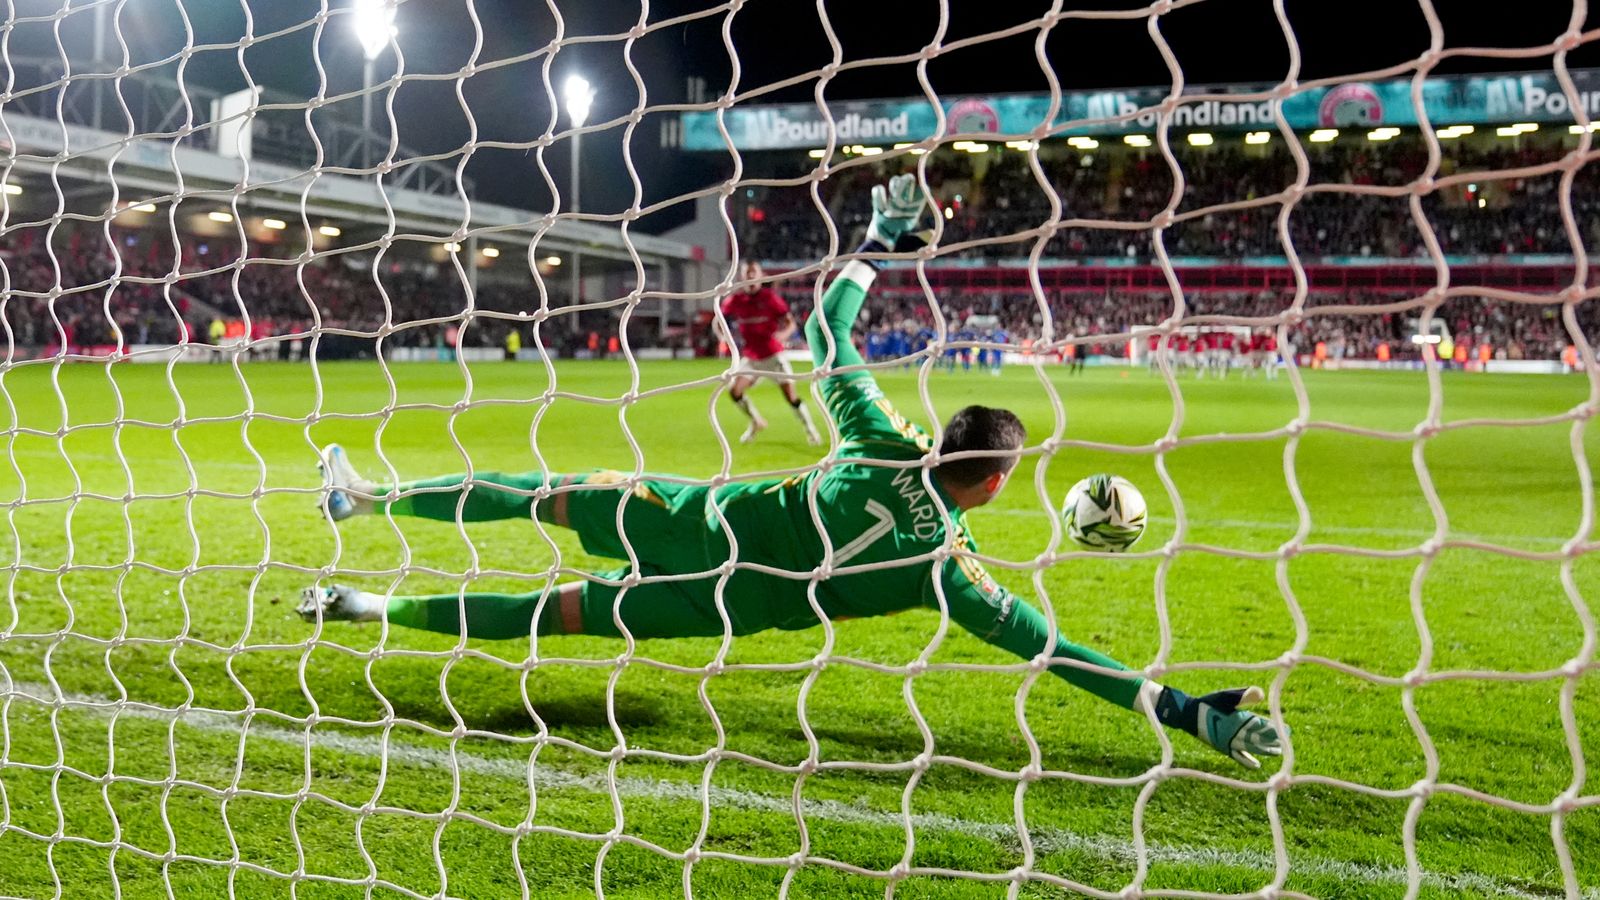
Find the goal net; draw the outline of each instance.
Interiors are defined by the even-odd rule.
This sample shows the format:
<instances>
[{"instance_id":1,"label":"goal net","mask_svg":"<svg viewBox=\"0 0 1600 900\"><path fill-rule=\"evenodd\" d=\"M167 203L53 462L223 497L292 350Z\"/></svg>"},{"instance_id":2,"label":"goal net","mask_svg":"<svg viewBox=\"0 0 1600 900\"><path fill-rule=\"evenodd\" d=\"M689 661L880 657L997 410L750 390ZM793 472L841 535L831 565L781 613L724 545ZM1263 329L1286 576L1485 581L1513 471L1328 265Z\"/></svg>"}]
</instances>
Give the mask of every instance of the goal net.
<instances>
[{"instance_id":1,"label":"goal net","mask_svg":"<svg viewBox=\"0 0 1600 900\"><path fill-rule=\"evenodd\" d=\"M1122 11L1056 6L981 20L947 0L913 12L739 3L589 9L584 5L13 0L0 27L0 313L5 460L0 469L0 896L1600 897L1600 794L1586 769L1600 740L1591 420L1600 406L1594 354L1598 72L1581 67L1600 39L1579 2L1546 39L1489 51L1455 43L1433 3L1418 4L1428 39L1392 66L1302 72L1301 46L1328 44L1280 3L1256 12L1280 62L1252 85L1196 86L1175 46L1232 28L1236 5L1163 1ZM699 579L717 583L697 637L649 638L619 611L627 593L686 583L643 560L623 523L629 504L670 505L651 485L719 491L835 470L861 451L828 413L828 378L866 370L893 405L932 434L969 403L1014 408L1030 432L1008 491L964 518L984 550L950 536L929 558L1038 607L1056 634L1193 694L1257 684L1284 751L1255 771L1050 675L1109 671L1075 659L1007 654L957 626L936 577L903 616L829 620L819 597L830 579L893 568L822 532L823 557L781 571L729 552ZM1125 554L1074 545L1059 514L1067 487L1099 471L1127 476L1150 503L1148 533ZM841 342L806 348L804 324L831 285L865 257L880 266L853 335L867 362L839 367ZM914 174L933 236L926 248L861 255L876 183ZM727 583L746 574L807 587L813 621L745 634L728 610ZM794 371L751 376L749 334L724 300L768 288L784 299L799 330L778 329ZM618 484L620 548L584 545L557 511ZM567 582L610 592L615 637L561 634ZM304 589L349 585L389 612L358 623L297 614ZM460 638L488 595L529 597L522 631ZM473 500L519 471L520 514L490 522ZM374 484L350 496L316 466L332 443ZM1130 46L1125 73L1062 63L1088 46ZM398 621L394 597L445 597L447 621ZM822 435L814 448L786 412L774 384L793 384ZM333 522L336 505L376 494L383 514ZM867 457L906 470L934 494L930 464ZM955 535L956 506L940 493L939 524ZM423 480L463 472L463 491Z\"/></svg>"}]
</instances>

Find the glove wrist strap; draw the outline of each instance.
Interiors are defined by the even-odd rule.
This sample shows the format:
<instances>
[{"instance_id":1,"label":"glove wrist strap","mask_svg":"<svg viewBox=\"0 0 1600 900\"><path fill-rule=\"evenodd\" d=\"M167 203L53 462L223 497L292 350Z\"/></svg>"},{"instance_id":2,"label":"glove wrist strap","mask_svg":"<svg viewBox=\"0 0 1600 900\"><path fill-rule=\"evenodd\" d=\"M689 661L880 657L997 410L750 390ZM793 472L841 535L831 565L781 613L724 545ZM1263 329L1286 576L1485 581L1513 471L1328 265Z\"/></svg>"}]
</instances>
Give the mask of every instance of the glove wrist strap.
<instances>
[{"instance_id":1,"label":"glove wrist strap","mask_svg":"<svg viewBox=\"0 0 1600 900\"><path fill-rule=\"evenodd\" d=\"M1194 699L1180 690L1170 687L1163 687L1156 701L1154 709L1157 720L1168 727L1179 728L1193 735L1198 735L1199 724L1198 719L1199 705Z\"/></svg>"}]
</instances>

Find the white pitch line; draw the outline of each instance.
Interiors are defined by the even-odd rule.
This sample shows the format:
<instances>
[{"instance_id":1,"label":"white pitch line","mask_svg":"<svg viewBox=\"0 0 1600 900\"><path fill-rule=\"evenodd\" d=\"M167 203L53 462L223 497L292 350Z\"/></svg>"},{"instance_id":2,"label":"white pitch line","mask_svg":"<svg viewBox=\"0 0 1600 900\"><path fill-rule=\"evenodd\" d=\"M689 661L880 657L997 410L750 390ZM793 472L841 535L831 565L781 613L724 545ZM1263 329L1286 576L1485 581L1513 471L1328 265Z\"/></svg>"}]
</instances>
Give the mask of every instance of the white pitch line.
<instances>
[{"instance_id":1,"label":"white pitch line","mask_svg":"<svg viewBox=\"0 0 1600 900\"><path fill-rule=\"evenodd\" d=\"M1327 533L1409 538L1416 540L1419 544L1432 536L1432 527L1421 527L1409 529L1368 526L1346 526L1317 524L1313 518L1312 537L1321 532ZM1192 516L1189 520L1191 527L1279 531L1291 535L1299 528L1298 521L1263 521L1232 519L1212 519ZM1451 539L1515 545L1520 542L1563 544L1574 536L1542 536L1470 533L1453 530L1447 536ZM1008 509L987 511L981 515L994 515L1038 517L1044 513L1036 509ZM1149 522L1176 526L1176 518L1150 515Z\"/></svg>"},{"instance_id":2,"label":"white pitch line","mask_svg":"<svg viewBox=\"0 0 1600 900\"><path fill-rule=\"evenodd\" d=\"M176 456L161 458L70 451L65 452L65 458L76 465L88 462L127 464L136 474L142 469L169 469L179 465L181 458ZM202 458L190 453L189 465L196 469L218 469L245 471L258 474L263 467L253 462L239 462ZM315 476L315 461L309 464L297 467L284 464L267 463L265 467L268 472L294 472L302 476L302 480L309 480ZM10 456L63 461L63 454L56 450L38 450L13 448L6 452ZM29 475L24 466L24 478Z\"/></svg>"},{"instance_id":3,"label":"white pitch line","mask_svg":"<svg viewBox=\"0 0 1600 900\"><path fill-rule=\"evenodd\" d=\"M1365 535L1414 539L1419 543L1432 535L1431 528L1422 527L1409 529L1368 526L1321 525L1314 522L1313 533ZM1237 519L1205 519L1194 517L1190 523L1210 528L1275 531L1293 534L1298 528L1298 521L1261 521ZM128 463L136 472L141 468L169 468L177 461L171 458L120 457L110 454L70 452L69 457L75 463L85 462ZM1450 538L1513 545L1526 542L1560 545L1571 539L1573 535L1557 536L1501 535L1451 531ZM263 467L256 464L190 457L190 464L196 469L220 469L259 473ZM266 463L267 474L292 476L290 480L304 481L313 477L313 466ZM1043 509L1008 509L984 511L983 516L994 515L1037 518L1051 514ZM10 455L61 460L59 451L14 449ZM1170 517L1150 516L1149 522L1175 526L1176 520Z\"/></svg>"},{"instance_id":4,"label":"white pitch line","mask_svg":"<svg viewBox=\"0 0 1600 900\"><path fill-rule=\"evenodd\" d=\"M463 771L527 784L530 774L526 761L419 747L400 741L327 731L309 734L312 747L346 754L401 763L419 768ZM1226 867L1274 873L1275 859L1267 852L1146 844L1147 860L1175 865ZM1029 833L1037 853L1075 852L1114 862L1133 862L1138 856L1131 841L1052 828L1030 828ZM1404 867L1300 856L1293 859L1290 872L1369 884L1406 885L1409 879ZM920 813L908 817L914 830L947 832L983 839L1015 849L1019 843L1016 827L936 813ZM1534 893L1479 873L1422 873L1422 886L1524 900L1549 900L1559 888ZM901 815L831 800L804 800L805 818L903 831L907 820ZM703 796L699 783L627 777L617 779L617 793L622 796L700 804ZM236 736L242 731L235 717L207 713L123 708L118 717L168 722L176 718L184 726L200 732ZM710 804L792 817L795 805L790 797L716 786L709 789ZM580 776L543 766L531 773L535 787L550 790L573 790L610 795L607 779L599 775ZM23 700L49 706L57 693L47 684L16 681L9 690L0 690L0 701ZM307 746L307 733L259 723L249 728L249 736L300 748ZM91 707L70 706L63 709L107 717L116 712L116 700L90 695L66 693L62 700ZM1600 900L1600 889L1583 890L1581 900Z\"/></svg>"}]
</instances>

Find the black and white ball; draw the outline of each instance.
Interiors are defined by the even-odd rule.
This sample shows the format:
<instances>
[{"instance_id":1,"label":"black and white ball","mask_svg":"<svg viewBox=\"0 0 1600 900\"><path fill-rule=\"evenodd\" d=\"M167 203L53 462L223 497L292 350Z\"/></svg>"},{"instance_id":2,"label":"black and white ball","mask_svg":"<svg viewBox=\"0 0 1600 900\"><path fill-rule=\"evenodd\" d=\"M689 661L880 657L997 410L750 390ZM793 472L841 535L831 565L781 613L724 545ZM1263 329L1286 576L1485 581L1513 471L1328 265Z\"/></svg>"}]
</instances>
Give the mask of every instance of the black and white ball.
<instances>
[{"instance_id":1,"label":"black and white ball","mask_svg":"<svg viewBox=\"0 0 1600 900\"><path fill-rule=\"evenodd\" d=\"M1087 549L1122 553L1137 543L1145 531L1147 520L1146 502L1139 490L1128 479L1108 474L1096 474L1079 481L1067 493L1061 512L1069 538Z\"/></svg>"}]
</instances>

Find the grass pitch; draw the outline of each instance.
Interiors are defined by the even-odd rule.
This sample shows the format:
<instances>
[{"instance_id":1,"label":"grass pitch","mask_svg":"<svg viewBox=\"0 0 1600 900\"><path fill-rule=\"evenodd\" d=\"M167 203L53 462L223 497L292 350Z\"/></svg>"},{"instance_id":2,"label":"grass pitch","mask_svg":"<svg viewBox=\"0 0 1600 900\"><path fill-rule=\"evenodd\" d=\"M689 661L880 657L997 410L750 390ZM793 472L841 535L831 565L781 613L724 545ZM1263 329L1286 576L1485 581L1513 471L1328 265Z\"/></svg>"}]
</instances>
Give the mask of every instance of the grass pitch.
<instances>
[{"instance_id":1,"label":"grass pitch","mask_svg":"<svg viewBox=\"0 0 1600 900\"><path fill-rule=\"evenodd\" d=\"M23 367L0 375L9 429L0 477L6 592L0 611L0 896L489 896L726 897L880 897L894 880L894 897L1004 897L1019 866L1111 894L1138 880L1146 890L1253 891L1272 881L1277 863L1266 785L1281 763L1249 773L1180 734L1171 741L1176 767L1245 781L1243 788L1184 773L1150 784L1163 747L1143 722L1055 681L1012 671L905 675L839 662L804 689L805 666L704 676L718 640L641 641L624 667L619 643L581 637L464 644L439 635L333 623L316 634L291 614L295 592L324 573L375 590L531 589L551 566L598 567L565 532L548 545L528 522L471 526L368 518L334 529L315 514L314 447L340 440L369 471L410 478L474 468L551 470L614 467L707 476L792 468L817 458L768 385L753 394L774 425L755 446L738 446L738 414L714 390L715 364L645 363L636 390L691 385L620 404L632 385L625 364L561 362L555 385L541 365L378 365L126 366ZM1290 380L1181 381L1182 419L1165 382L1139 371L1048 372L1065 411L1030 369L1003 375L933 373L925 409L914 371L884 373L881 384L907 415L924 422L976 401L1017 409L1035 447L1052 435L1075 442L1028 458L1005 496L970 519L999 580L1033 597L1031 563L1051 548L1051 506L1083 474L1114 470L1141 485L1154 519L1139 556L1064 558L1039 576L1063 631L1132 664L1177 666L1165 679L1193 691L1277 679L1293 736L1293 785L1274 801L1289 865L1285 888L1322 897L1396 898L1406 894L1405 820L1411 811L1424 897L1561 896L1566 889L1546 806L1565 793L1582 799L1558 822L1583 896L1600 896L1600 790L1582 774L1600 761L1600 670L1560 667L1594 656L1593 625L1577 604L1600 588L1594 555L1562 556L1586 510L1571 422L1450 428L1417 446L1410 433L1427 416L1431 391L1419 372L1305 373L1311 429L1283 433L1300 408ZM1586 379L1444 374L1439 399L1444 422L1555 417L1587 401ZM834 628L834 656L903 667L936 638L938 614L916 611ZM805 663L824 649L824 629L735 639L728 663ZM955 630L939 643L933 662L1014 662ZM1419 472L1426 470L1455 542L1423 554L1436 525ZM1411 723L1401 679L1420 670L1462 674L1416 688ZM1170 432L1181 441L1158 462L1182 499L1183 533L1152 447ZM1035 741L1046 777L1026 784L954 760L1015 774L1029 765ZM1413 791L1429 778L1525 806L1510 808L1453 790ZM1302 524L1290 481L1300 489L1309 526L1300 551L1278 558ZM1023 896L1063 896L1062 886L1028 881ZM732 445L728 458L707 422L713 409ZM795 775L814 742L822 770ZM1487 672L1545 675L1516 681L1472 676ZM1592 427L1577 438L1592 466ZM1576 729L1563 726L1563 686Z\"/></svg>"}]
</instances>

